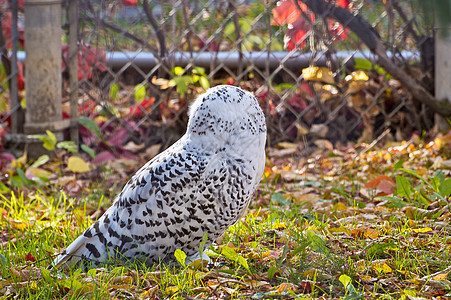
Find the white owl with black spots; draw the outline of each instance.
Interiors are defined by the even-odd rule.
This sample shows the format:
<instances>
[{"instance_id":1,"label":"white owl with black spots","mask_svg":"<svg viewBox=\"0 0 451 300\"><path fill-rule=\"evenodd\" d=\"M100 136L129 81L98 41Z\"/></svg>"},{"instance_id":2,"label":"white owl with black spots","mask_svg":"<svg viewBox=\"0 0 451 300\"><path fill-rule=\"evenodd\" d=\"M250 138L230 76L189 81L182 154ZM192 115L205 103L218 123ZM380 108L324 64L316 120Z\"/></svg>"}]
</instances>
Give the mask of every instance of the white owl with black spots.
<instances>
[{"instance_id":1,"label":"white owl with black spots","mask_svg":"<svg viewBox=\"0 0 451 300\"><path fill-rule=\"evenodd\" d=\"M198 96L190 108L187 131L176 143L143 166L127 183L112 205L95 224L90 227L53 261L53 266L92 262L96 264L112 259L124 261L136 259L150 265L159 261L170 261L174 259L174 250L181 249L189 256L196 256L204 234L208 233L207 247L243 216L263 174L265 162L266 127L264 115L255 97L250 93L234 86L217 86Z\"/></svg>"}]
</instances>

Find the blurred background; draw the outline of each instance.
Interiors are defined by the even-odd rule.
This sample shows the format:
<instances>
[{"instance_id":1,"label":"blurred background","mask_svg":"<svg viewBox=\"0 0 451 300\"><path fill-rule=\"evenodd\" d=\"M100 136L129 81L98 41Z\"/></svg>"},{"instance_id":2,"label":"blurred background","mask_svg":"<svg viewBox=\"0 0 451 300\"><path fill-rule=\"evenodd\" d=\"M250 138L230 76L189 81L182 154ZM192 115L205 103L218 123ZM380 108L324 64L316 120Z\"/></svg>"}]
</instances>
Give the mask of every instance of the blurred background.
<instances>
[{"instance_id":1,"label":"blurred background","mask_svg":"<svg viewBox=\"0 0 451 300\"><path fill-rule=\"evenodd\" d=\"M419 4L415 1L378 0L298 1L294 0L272 1L231 0L191 1L187 0L157 1L126 0L108 1L13 1L1 0L1 11L0 130L0 150L20 155L25 145L34 143L32 134L45 134L47 129L54 132L58 141L71 140L97 152L114 149L113 155L128 155L156 145L160 152L180 137L186 128L186 111L193 99L209 87L221 84L237 85L254 93L267 117L269 139L267 146L279 155L307 155L316 147L333 148L364 142L406 140L414 134L424 138L441 124L446 126L450 101L438 102L436 66L443 66L448 54L437 58L436 44L440 41L446 45L448 37L436 34L442 27L439 18L445 19L449 4L438 1ZM57 60L53 69L45 64L48 57L55 57L46 46L61 52L61 63ZM96 137L93 125L87 119L93 120L100 130ZM436 17L435 11L445 13L445 17ZM46 85L47 74L53 79ZM43 34L35 28L46 28Z\"/></svg>"}]
</instances>

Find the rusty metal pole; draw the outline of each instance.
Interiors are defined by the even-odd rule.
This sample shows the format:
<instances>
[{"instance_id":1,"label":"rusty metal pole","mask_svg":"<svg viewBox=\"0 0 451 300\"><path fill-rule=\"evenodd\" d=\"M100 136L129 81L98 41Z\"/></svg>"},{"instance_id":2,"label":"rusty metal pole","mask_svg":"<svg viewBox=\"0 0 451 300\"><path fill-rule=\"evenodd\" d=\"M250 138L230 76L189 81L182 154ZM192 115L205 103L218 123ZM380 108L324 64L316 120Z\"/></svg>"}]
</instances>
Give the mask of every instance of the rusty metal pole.
<instances>
[{"instance_id":1,"label":"rusty metal pole","mask_svg":"<svg viewBox=\"0 0 451 300\"><path fill-rule=\"evenodd\" d=\"M61 0L25 0L25 45L26 57L25 62L26 76L26 112L24 130L26 134L45 134L46 130L52 131L56 136L58 140L63 140L63 135L62 130L69 127L69 120L62 120L62 80L61 69L62 65L61 48L61 39L62 35L61 20ZM27 144L27 151L29 156L36 157L47 151L38 143L31 142Z\"/></svg>"}]
</instances>

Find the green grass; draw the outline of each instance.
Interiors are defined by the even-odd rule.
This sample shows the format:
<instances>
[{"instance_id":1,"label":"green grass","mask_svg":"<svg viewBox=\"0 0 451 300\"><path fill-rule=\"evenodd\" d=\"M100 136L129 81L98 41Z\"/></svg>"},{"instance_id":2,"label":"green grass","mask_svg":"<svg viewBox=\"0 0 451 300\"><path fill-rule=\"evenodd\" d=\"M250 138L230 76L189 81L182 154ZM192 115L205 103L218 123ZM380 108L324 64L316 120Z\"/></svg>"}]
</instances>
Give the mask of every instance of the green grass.
<instances>
[{"instance_id":1,"label":"green grass","mask_svg":"<svg viewBox=\"0 0 451 300\"><path fill-rule=\"evenodd\" d=\"M449 160L449 150L447 144L438 147L419 145L399 151L389 148L373 151L350 159L345 156L328 160L327 154L320 160L305 162L315 164L316 176L301 172L294 182L283 181L287 172L301 170L302 165L295 168L295 159L267 170L259 190L246 215L240 222L229 228L220 241L206 250L213 262L207 266L157 265L150 267L139 264L122 265L117 261L96 269L47 270L55 254L62 250L100 215L94 213L108 207L126 179L116 168L104 168L96 180L85 175L75 180L82 188L75 191L58 185L56 180L43 183L28 182L29 186L18 189L6 181L9 191L0 196L0 263L1 279L0 296L4 298L43 299L164 299L219 298L240 299L247 298L258 299L287 298L308 299L321 297L350 299L371 298L447 297L451 294L450 270L451 256L449 193L446 186L450 171L430 168L437 157ZM389 175L397 183L393 193L380 198L379 189L365 189L365 184L379 176L379 172ZM403 166L415 171L404 171ZM69 171L61 171L61 176Z\"/></svg>"}]
</instances>

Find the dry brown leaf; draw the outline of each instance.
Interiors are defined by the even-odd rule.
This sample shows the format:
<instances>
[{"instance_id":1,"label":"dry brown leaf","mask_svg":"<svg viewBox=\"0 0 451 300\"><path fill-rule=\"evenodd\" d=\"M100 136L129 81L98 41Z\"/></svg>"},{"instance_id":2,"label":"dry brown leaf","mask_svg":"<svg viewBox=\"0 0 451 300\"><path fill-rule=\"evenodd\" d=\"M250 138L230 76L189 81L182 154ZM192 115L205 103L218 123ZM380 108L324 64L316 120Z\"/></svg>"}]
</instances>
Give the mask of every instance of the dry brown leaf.
<instances>
[{"instance_id":1,"label":"dry brown leaf","mask_svg":"<svg viewBox=\"0 0 451 300\"><path fill-rule=\"evenodd\" d=\"M135 153L145 148L145 144L143 143L142 143L138 145L133 142L134 141L130 141L122 148L124 149L131 152Z\"/></svg>"},{"instance_id":2,"label":"dry brown leaf","mask_svg":"<svg viewBox=\"0 0 451 300\"><path fill-rule=\"evenodd\" d=\"M329 130L329 128L324 124L313 124L310 129L310 132L315 135L321 138L325 138L326 137Z\"/></svg>"},{"instance_id":3,"label":"dry brown leaf","mask_svg":"<svg viewBox=\"0 0 451 300\"><path fill-rule=\"evenodd\" d=\"M299 195L299 194L294 195L293 200L294 203L314 202L315 202L321 198L319 195L311 193L307 194L303 194Z\"/></svg>"},{"instance_id":4,"label":"dry brown leaf","mask_svg":"<svg viewBox=\"0 0 451 300\"><path fill-rule=\"evenodd\" d=\"M333 150L333 145L330 141L323 139L317 139L319 140L315 140L314 143L317 147L324 150L328 150L332 152Z\"/></svg>"}]
</instances>

